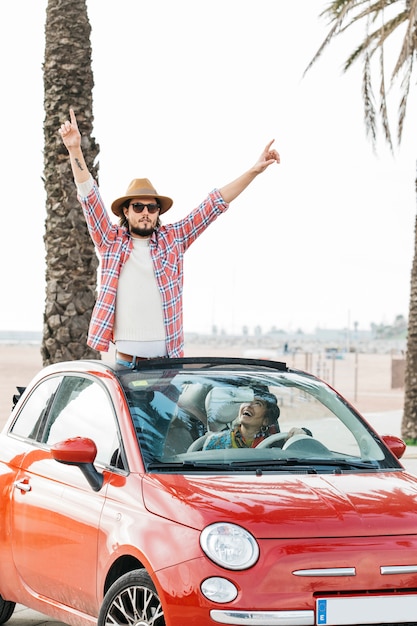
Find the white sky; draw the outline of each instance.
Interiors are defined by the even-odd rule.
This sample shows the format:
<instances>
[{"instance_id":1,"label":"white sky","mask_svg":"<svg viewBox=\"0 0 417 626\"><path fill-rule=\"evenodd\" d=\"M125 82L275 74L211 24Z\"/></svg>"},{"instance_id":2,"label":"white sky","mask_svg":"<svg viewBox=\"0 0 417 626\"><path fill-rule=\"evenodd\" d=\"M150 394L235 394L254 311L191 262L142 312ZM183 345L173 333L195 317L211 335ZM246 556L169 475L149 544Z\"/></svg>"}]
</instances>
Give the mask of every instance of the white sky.
<instances>
[{"instance_id":1,"label":"white sky","mask_svg":"<svg viewBox=\"0 0 417 626\"><path fill-rule=\"evenodd\" d=\"M217 220L187 252L185 270L185 331L210 332L213 324L229 332L240 332L243 326L292 330L345 327L356 322L363 331L373 323L392 323L397 315L408 315L409 285L414 241L416 148L414 139L416 127L411 100L402 146L392 158L381 136L376 157L364 133L360 66L343 75L341 65L357 41L335 43L304 79L302 73L329 29L319 15L328 3L324 0L249 0L214 0L204 3L193 0L120 0L116 3L88 0L93 49L95 138L100 145L100 187L107 206L125 191L132 178L149 177L159 193L174 197L174 206L163 221L180 219L199 203L212 188L222 186L249 168L272 137L283 162L266 170L232 205L228 213ZM2 156L2 197L4 221L0 251L0 330L41 330L44 305L44 246L45 194L43 186L43 85L44 25L47 0L14 0L0 5ZM395 132L397 99L391 101Z\"/></svg>"}]
</instances>

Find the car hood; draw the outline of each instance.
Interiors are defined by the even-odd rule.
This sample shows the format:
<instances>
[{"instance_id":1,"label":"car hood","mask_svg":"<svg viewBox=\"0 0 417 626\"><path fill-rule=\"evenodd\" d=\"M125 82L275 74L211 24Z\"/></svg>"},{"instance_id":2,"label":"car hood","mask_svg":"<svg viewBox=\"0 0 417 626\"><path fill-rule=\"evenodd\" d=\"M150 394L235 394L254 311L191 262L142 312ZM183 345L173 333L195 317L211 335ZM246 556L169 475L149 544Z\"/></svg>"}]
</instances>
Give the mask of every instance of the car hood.
<instances>
[{"instance_id":1,"label":"car hood","mask_svg":"<svg viewBox=\"0 0 417 626\"><path fill-rule=\"evenodd\" d=\"M143 494L145 506L152 513L200 530L210 523L221 521L229 521L242 525L258 538L318 537L404 535L416 533L417 498L417 478L400 471L375 474L323 475L289 475L281 476L265 474L261 476L249 475L240 476L148 474L143 479Z\"/></svg>"}]
</instances>

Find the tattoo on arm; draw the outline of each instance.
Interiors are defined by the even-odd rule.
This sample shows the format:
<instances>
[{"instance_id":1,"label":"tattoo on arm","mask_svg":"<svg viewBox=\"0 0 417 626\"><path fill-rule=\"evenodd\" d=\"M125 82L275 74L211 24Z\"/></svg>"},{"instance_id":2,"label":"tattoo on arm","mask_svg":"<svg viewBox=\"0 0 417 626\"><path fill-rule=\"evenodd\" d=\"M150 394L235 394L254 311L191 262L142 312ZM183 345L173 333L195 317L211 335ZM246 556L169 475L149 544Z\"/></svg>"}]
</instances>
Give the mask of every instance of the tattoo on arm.
<instances>
[{"instance_id":1,"label":"tattoo on arm","mask_svg":"<svg viewBox=\"0 0 417 626\"><path fill-rule=\"evenodd\" d=\"M80 159L75 159L75 162L78 167L82 172L83 168L83 167L79 160Z\"/></svg>"}]
</instances>

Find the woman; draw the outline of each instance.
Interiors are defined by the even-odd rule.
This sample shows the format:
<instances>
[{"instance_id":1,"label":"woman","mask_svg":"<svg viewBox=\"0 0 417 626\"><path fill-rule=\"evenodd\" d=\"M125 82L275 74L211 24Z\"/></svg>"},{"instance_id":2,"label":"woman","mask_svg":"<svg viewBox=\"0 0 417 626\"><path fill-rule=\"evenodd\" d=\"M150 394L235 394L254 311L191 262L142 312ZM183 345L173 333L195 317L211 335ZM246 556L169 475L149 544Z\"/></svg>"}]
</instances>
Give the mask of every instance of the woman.
<instances>
[{"instance_id":1,"label":"woman","mask_svg":"<svg viewBox=\"0 0 417 626\"><path fill-rule=\"evenodd\" d=\"M240 407L236 425L232 430L228 430L213 434L208 437L203 448L204 450L213 449L236 448L253 448L270 435L280 432L278 421L280 412L275 396L266 393L255 397L251 402L243 403Z\"/></svg>"}]
</instances>

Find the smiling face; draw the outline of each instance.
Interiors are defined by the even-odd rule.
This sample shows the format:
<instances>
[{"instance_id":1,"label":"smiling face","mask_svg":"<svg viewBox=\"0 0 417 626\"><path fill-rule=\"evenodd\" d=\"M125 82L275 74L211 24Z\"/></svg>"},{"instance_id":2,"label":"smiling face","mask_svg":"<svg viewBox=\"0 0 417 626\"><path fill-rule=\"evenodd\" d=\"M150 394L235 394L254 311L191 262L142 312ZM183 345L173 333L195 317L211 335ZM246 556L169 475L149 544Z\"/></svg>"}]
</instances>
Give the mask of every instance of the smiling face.
<instances>
[{"instance_id":1,"label":"smiling face","mask_svg":"<svg viewBox=\"0 0 417 626\"><path fill-rule=\"evenodd\" d=\"M249 429L254 432L258 432L262 427L268 425L268 421L266 417L267 406L266 402L259 398L255 397L254 400L248 403L243 403L240 408L239 417L240 424L245 428Z\"/></svg>"}]
</instances>

